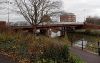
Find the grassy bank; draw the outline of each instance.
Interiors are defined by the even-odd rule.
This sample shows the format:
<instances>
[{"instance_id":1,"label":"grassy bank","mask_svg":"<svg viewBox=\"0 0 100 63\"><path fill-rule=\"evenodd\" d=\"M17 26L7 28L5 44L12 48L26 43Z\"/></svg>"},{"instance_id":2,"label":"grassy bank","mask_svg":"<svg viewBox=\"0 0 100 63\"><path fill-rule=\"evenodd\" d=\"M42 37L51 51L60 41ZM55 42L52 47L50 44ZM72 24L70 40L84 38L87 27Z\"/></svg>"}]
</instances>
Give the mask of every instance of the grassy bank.
<instances>
[{"instance_id":1,"label":"grassy bank","mask_svg":"<svg viewBox=\"0 0 100 63\"><path fill-rule=\"evenodd\" d=\"M86 34L87 35L96 36L100 36L100 30L96 29L89 29L83 30L85 29L81 30L76 30L75 33Z\"/></svg>"},{"instance_id":2,"label":"grassy bank","mask_svg":"<svg viewBox=\"0 0 100 63\"><path fill-rule=\"evenodd\" d=\"M71 52L70 53L69 62L72 63L87 63L85 62L77 56L75 56L77 55Z\"/></svg>"},{"instance_id":3,"label":"grassy bank","mask_svg":"<svg viewBox=\"0 0 100 63\"><path fill-rule=\"evenodd\" d=\"M77 32L69 33L69 39L70 39L70 42L72 40L73 42L81 41L83 38L85 41L87 41L87 44L85 49L91 51L92 52L98 53L98 42L100 42L100 37L98 33L95 33L95 32L91 31L91 33L88 32L88 33L82 31L77 31ZM92 32L96 34L92 34ZM88 34L89 33L89 34Z\"/></svg>"},{"instance_id":4,"label":"grassy bank","mask_svg":"<svg viewBox=\"0 0 100 63\"><path fill-rule=\"evenodd\" d=\"M6 33L1 33L0 36L0 53L7 55L11 57L12 57L12 59L20 63L31 63L29 62L34 63L59 63L59 62L61 63L68 62L69 54L68 50L68 46L67 45L69 41L66 39L62 38L58 39L60 38L53 38L42 36L34 36L31 34L15 33L8 32Z\"/></svg>"}]
</instances>

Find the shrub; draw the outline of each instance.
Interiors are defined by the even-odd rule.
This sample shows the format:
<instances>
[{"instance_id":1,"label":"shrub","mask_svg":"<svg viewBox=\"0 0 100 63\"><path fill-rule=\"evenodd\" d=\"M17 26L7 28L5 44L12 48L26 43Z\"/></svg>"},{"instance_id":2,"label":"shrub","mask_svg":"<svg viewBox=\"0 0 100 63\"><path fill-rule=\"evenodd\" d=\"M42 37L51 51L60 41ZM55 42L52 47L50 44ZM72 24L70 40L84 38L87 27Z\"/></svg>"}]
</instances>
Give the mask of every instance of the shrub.
<instances>
[{"instance_id":1,"label":"shrub","mask_svg":"<svg viewBox=\"0 0 100 63\"><path fill-rule=\"evenodd\" d=\"M39 36L34 36L30 34L26 35L26 36L21 33L12 33L14 34L8 33L3 33L1 34L0 35L0 49L4 52L10 56L14 58L14 60L21 61L19 62L26 61L26 58L28 62L34 62L32 63L39 62L43 62L41 63L45 62L49 63L50 62L67 62L68 60L69 53L68 51L67 42L65 42L61 41L65 39L59 40L57 38L55 39L49 37Z\"/></svg>"},{"instance_id":2,"label":"shrub","mask_svg":"<svg viewBox=\"0 0 100 63\"><path fill-rule=\"evenodd\" d=\"M70 55L69 60L70 63L87 63L82 60L77 56L73 53L71 51Z\"/></svg>"}]
</instances>

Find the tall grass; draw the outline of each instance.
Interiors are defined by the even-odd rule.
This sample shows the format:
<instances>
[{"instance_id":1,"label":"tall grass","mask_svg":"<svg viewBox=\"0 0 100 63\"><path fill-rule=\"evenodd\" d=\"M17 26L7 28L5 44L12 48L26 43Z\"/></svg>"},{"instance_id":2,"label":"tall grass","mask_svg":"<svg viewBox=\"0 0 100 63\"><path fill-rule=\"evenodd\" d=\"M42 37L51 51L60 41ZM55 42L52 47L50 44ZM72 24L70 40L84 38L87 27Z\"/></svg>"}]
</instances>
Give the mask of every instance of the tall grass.
<instances>
[{"instance_id":1,"label":"tall grass","mask_svg":"<svg viewBox=\"0 0 100 63\"><path fill-rule=\"evenodd\" d=\"M56 39L48 37L42 36L34 36L31 34L15 33L11 32L13 33L9 32L11 33L7 32L9 33L5 32L7 33L1 33L0 36L0 49L1 53L6 54L11 57L16 61L20 62L21 63L26 63L24 62L29 63L51 63L49 62L55 63L59 63L68 62L68 60L69 54L67 45L68 41L67 39L63 39L63 38L60 39L56 38Z\"/></svg>"},{"instance_id":2,"label":"tall grass","mask_svg":"<svg viewBox=\"0 0 100 63\"><path fill-rule=\"evenodd\" d=\"M87 63L81 59L79 59L81 58L75 55L77 54L75 54L71 52L70 51L69 62L70 63Z\"/></svg>"}]
</instances>

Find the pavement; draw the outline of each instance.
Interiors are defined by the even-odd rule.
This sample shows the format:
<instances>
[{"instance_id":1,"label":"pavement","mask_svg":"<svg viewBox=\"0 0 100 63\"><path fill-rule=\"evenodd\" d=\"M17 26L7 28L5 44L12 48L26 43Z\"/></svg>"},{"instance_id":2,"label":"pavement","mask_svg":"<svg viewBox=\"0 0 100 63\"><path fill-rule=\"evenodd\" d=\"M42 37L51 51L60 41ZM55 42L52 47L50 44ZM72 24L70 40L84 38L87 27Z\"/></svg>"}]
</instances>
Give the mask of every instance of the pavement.
<instances>
[{"instance_id":1,"label":"pavement","mask_svg":"<svg viewBox=\"0 0 100 63\"><path fill-rule=\"evenodd\" d=\"M99 56L96 54L91 53L85 50L80 49L82 48L76 47L72 47L71 46L70 51L74 53L78 56L84 61L87 63L100 63L100 56Z\"/></svg>"},{"instance_id":2,"label":"pavement","mask_svg":"<svg viewBox=\"0 0 100 63\"><path fill-rule=\"evenodd\" d=\"M8 57L5 55L0 54L0 63L16 63L18 62L14 62L10 57Z\"/></svg>"}]
</instances>

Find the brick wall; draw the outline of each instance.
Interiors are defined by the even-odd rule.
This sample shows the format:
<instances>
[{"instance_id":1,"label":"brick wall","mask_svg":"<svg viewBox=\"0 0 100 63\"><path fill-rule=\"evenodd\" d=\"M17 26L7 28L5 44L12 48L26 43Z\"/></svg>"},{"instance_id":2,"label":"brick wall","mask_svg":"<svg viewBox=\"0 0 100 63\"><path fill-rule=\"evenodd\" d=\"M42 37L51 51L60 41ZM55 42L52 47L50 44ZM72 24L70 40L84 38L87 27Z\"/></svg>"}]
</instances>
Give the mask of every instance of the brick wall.
<instances>
[{"instance_id":1,"label":"brick wall","mask_svg":"<svg viewBox=\"0 0 100 63\"><path fill-rule=\"evenodd\" d=\"M6 28L6 22L4 21L0 21L0 31L4 31Z\"/></svg>"}]
</instances>

